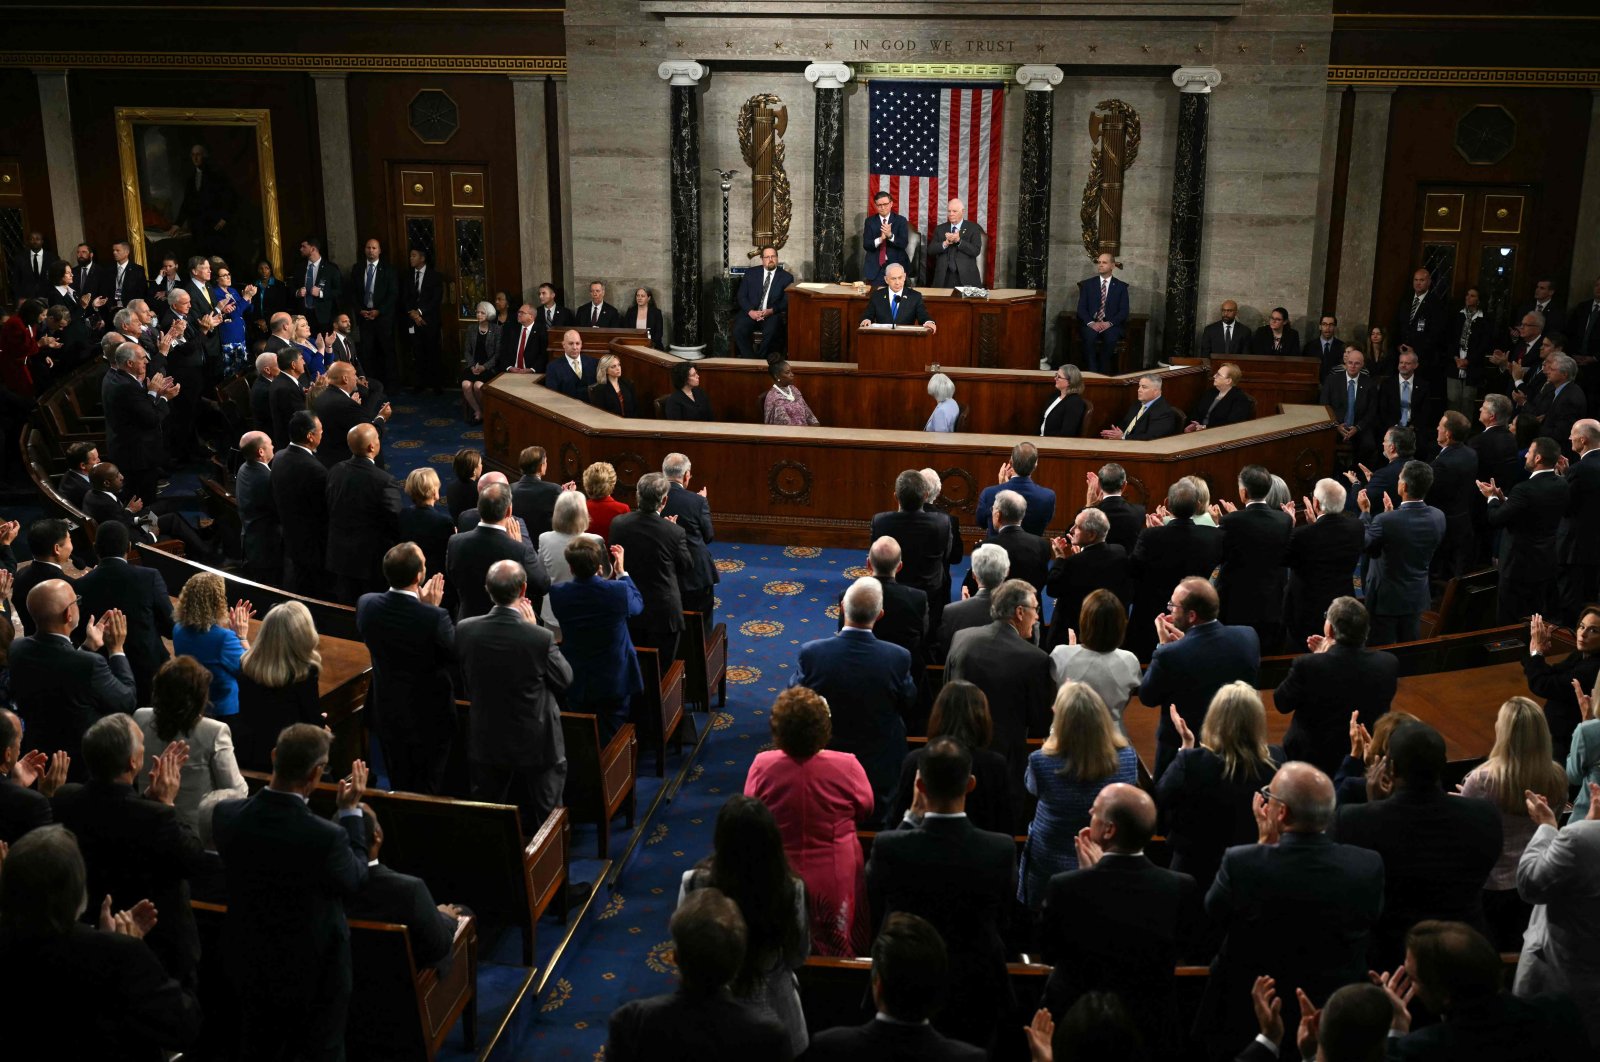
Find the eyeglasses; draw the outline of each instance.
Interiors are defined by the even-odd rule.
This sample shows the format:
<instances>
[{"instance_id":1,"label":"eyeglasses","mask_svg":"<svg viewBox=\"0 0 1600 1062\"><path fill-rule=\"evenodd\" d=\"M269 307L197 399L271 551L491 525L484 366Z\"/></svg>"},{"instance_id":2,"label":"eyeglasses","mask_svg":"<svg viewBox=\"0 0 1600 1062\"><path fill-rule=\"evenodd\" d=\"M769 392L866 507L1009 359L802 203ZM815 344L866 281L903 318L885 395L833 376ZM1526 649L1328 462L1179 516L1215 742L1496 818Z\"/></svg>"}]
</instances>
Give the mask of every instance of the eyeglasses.
<instances>
[{"instance_id":1,"label":"eyeglasses","mask_svg":"<svg viewBox=\"0 0 1600 1062\"><path fill-rule=\"evenodd\" d=\"M1017 607L1020 609L1030 611L1037 613L1041 612L1037 604L1026 604Z\"/></svg>"},{"instance_id":2,"label":"eyeglasses","mask_svg":"<svg viewBox=\"0 0 1600 1062\"><path fill-rule=\"evenodd\" d=\"M1165 606L1167 612L1177 612L1185 610L1185 605L1181 603L1170 601Z\"/></svg>"},{"instance_id":3,"label":"eyeglasses","mask_svg":"<svg viewBox=\"0 0 1600 1062\"><path fill-rule=\"evenodd\" d=\"M1285 803L1282 799L1276 796L1271 790L1269 784L1261 787L1258 791L1259 795L1266 801L1271 801L1276 800L1280 803Z\"/></svg>"}]
</instances>

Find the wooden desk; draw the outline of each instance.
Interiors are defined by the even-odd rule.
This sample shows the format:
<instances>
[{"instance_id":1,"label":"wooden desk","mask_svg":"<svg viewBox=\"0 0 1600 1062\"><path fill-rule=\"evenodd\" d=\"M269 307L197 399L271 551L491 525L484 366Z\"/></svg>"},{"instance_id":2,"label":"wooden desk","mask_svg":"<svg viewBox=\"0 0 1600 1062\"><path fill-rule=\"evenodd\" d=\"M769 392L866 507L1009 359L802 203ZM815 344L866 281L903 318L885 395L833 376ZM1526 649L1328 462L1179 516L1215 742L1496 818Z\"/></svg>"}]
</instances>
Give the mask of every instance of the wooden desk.
<instances>
[{"instance_id":1,"label":"wooden desk","mask_svg":"<svg viewBox=\"0 0 1600 1062\"><path fill-rule=\"evenodd\" d=\"M933 356L937 337L920 325L902 328L859 328L856 340L856 363L858 372L920 372L938 360Z\"/></svg>"},{"instance_id":2,"label":"wooden desk","mask_svg":"<svg viewBox=\"0 0 1600 1062\"><path fill-rule=\"evenodd\" d=\"M1320 360L1316 357L1292 357L1243 355L1209 360L1195 357L1171 358L1173 366L1198 366L1206 368L1208 381L1210 372L1224 363L1237 365L1243 375L1237 386L1255 400L1257 415L1270 415L1286 404L1319 404L1321 391Z\"/></svg>"},{"instance_id":3,"label":"wooden desk","mask_svg":"<svg viewBox=\"0 0 1600 1062\"><path fill-rule=\"evenodd\" d=\"M947 288L917 288L938 328L927 353L931 361L946 366L1023 369L1039 365L1045 298L1042 292L1023 289L992 289L988 299L965 299ZM829 362L857 362L858 328L869 292L848 284L793 284L787 290L787 350L796 358Z\"/></svg>"},{"instance_id":4,"label":"wooden desk","mask_svg":"<svg viewBox=\"0 0 1600 1062\"><path fill-rule=\"evenodd\" d=\"M638 329L614 327L588 327L566 326L553 329L547 335L547 354L561 354L565 332L571 330L579 333L583 341L582 353L597 357L607 354L612 340L648 347L648 333Z\"/></svg>"}]
</instances>

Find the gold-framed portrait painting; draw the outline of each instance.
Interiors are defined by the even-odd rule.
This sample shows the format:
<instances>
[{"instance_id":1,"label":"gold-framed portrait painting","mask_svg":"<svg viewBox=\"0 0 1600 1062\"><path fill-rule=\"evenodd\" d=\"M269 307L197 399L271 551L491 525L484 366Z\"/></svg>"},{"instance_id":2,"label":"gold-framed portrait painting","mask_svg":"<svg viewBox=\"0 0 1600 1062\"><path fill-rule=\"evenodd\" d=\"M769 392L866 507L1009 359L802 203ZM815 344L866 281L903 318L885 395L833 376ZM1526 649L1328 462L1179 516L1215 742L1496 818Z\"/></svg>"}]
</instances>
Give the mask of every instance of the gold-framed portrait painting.
<instances>
[{"instance_id":1,"label":"gold-framed portrait painting","mask_svg":"<svg viewBox=\"0 0 1600 1062\"><path fill-rule=\"evenodd\" d=\"M267 109L118 108L115 113L121 179L127 224L134 257L154 277L165 254L173 255L182 267L192 255L220 257L230 265L235 277L254 277L256 261L263 258L281 268L281 242L270 117Z\"/></svg>"}]
</instances>

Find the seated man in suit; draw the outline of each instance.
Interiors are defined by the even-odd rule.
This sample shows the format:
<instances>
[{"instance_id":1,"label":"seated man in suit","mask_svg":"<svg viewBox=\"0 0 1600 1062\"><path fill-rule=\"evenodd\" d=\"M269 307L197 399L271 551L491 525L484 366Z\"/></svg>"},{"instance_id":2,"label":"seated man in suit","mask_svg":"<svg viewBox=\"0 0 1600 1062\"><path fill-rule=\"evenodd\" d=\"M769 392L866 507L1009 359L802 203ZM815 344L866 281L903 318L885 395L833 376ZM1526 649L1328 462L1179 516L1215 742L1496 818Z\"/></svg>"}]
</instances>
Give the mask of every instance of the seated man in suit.
<instances>
[{"instance_id":1,"label":"seated man in suit","mask_svg":"<svg viewBox=\"0 0 1600 1062\"><path fill-rule=\"evenodd\" d=\"M1354 347L1347 347L1342 356L1343 370L1329 375L1324 382L1320 398L1322 404L1332 408L1336 422L1335 428L1341 440L1351 445L1353 461L1360 462L1367 460L1375 447L1374 428L1377 414L1376 405L1377 382L1364 371L1365 356Z\"/></svg>"},{"instance_id":2,"label":"seated man in suit","mask_svg":"<svg viewBox=\"0 0 1600 1062\"><path fill-rule=\"evenodd\" d=\"M608 1062L690 1062L745 1062L754 1058L768 1062L789 1062L793 1057L788 1031L773 1016L732 998L727 986L743 967L748 931L738 905L716 888L704 888L689 892L673 914L669 924L680 981L678 989L670 994L629 1001L612 1011L604 1054Z\"/></svg>"},{"instance_id":3,"label":"seated man in suit","mask_svg":"<svg viewBox=\"0 0 1600 1062\"><path fill-rule=\"evenodd\" d=\"M597 715L601 743L607 742L628 719L631 697L643 690L642 669L627 625L645 609L643 597L624 567L625 548L619 544L609 547L610 571L605 571L606 554L597 542L581 536L568 543L563 554L573 578L550 586L550 606L563 632L562 652L572 666L573 677L566 696L572 710ZM663 668L671 666L669 659L661 661Z\"/></svg>"},{"instance_id":4,"label":"seated man in suit","mask_svg":"<svg viewBox=\"0 0 1600 1062\"><path fill-rule=\"evenodd\" d=\"M1286 561L1294 524L1293 518L1265 503L1272 486L1271 474L1262 465L1249 465L1240 470L1237 481L1241 507L1224 515L1219 522L1222 557L1215 588L1222 602L1219 617L1224 624L1250 626L1256 631L1263 649L1269 653L1276 652L1282 642L1284 593L1287 580Z\"/></svg>"},{"instance_id":5,"label":"seated man in suit","mask_svg":"<svg viewBox=\"0 0 1600 1062\"><path fill-rule=\"evenodd\" d=\"M1039 535L1026 531L1022 525L1026 517L1027 503L1020 493L1009 490L1001 490L993 496L991 507L991 529L984 542L1000 545L1010 557L1009 571L1012 577L1024 579L1042 594L1051 563L1051 543ZM975 579L970 574L964 585L969 591L977 589Z\"/></svg>"},{"instance_id":6,"label":"seated man in suit","mask_svg":"<svg viewBox=\"0 0 1600 1062\"><path fill-rule=\"evenodd\" d=\"M1390 736L1387 759L1394 792L1387 799L1345 806L1339 810L1337 834L1343 843L1369 849L1383 858L1385 894L1381 919L1377 925L1377 959L1388 968L1403 958L1405 936L1414 924L1425 919L1459 920L1481 930L1486 926L1481 896L1486 878L1499 857L1503 833L1500 812L1489 800L1447 794L1442 785L1446 764L1445 742L1437 731L1423 722L1408 722L1397 727Z\"/></svg>"},{"instance_id":7,"label":"seated man in suit","mask_svg":"<svg viewBox=\"0 0 1600 1062\"><path fill-rule=\"evenodd\" d=\"M1041 935L1045 962L1053 967L1041 1004L1060 1015L1086 992L1103 991L1118 993L1147 1036L1146 1046L1158 1054L1178 1044L1174 972L1186 932L1198 918L1200 897L1193 877L1156 866L1143 852L1156 830L1157 812L1152 796L1133 786L1117 782L1102 789L1091 806L1088 826L1077 837L1078 869L1050 877L1043 905Z\"/></svg>"},{"instance_id":8,"label":"seated man in suit","mask_svg":"<svg viewBox=\"0 0 1600 1062\"><path fill-rule=\"evenodd\" d=\"M129 538L127 528L119 522L108 522L97 527L95 549L99 564L77 583L81 611L89 615L101 615L114 609L122 613L127 622L126 653L135 679L140 705L149 704L154 675L170 657L164 639L172 637L174 620L172 600L161 573L151 566L128 564Z\"/></svg>"},{"instance_id":9,"label":"seated man in suit","mask_svg":"<svg viewBox=\"0 0 1600 1062\"><path fill-rule=\"evenodd\" d=\"M357 392L358 386L355 369L349 362L335 361L325 372L328 385L313 401L311 407L323 425L330 443L318 449L317 457L330 471L340 462L353 456L345 440L357 424L370 424L382 438L392 411L387 401L375 409L368 406Z\"/></svg>"},{"instance_id":10,"label":"seated man in suit","mask_svg":"<svg viewBox=\"0 0 1600 1062\"><path fill-rule=\"evenodd\" d=\"M551 389L580 401L586 401L588 388L596 383L597 360L583 353L583 343L581 333L569 328L562 336L563 357L550 360L546 368L544 384Z\"/></svg>"},{"instance_id":11,"label":"seated man in suit","mask_svg":"<svg viewBox=\"0 0 1600 1062\"><path fill-rule=\"evenodd\" d=\"M78 581L67 575L64 566L72 555L71 526L67 519L45 518L30 523L27 536L29 551L33 559L16 573L11 588L11 601L24 604L20 611L23 636L31 636L38 630L35 621L25 605L31 590L41 583L52 580L60 580L75 588Z\"/></svg>"},{"instance_id":12,"label":"seated man in suit","mask_svg":"<svg viewBox=\"0 0 1600 1062\"><path fill-rule=\"evenodd\" d=\"M933 926L913 913L890 913L872 946L872 996L877 1016L865 1025L825 1029L813 1037L805 1056L808 1062L879 1062L883 1060L924 1060L928 1062L981 1062L988 1056L981 1048L946 1038L930 1025L930 1019L946 998L950 975L947 946ZM963 1006L958 999L949 1005Z\"/></svg>"},{"instance_id":13,"label":"seated man in suit","mask_svg":"<svg viewBox=\"0 0 1600 1062\"><path fill-rule=\"evenodd\" d=\"M395 871L379 862L384 838L376 813L363 801L358 806L366 823L370 842L367 852L367 878L359 890L344 900L346 917L352 919L406 925L414 962L418 968L434 967L443 973L448 969L448 959L460 921L469 916L460 906L435 903L426 883L420 878Z\"/></svg>"},{"instance_id":14,"label":"seated man in suit","mask_svg":"<svg viewBox=\"0 0 1600 1062\"><path fill-rule=\"evenodd\" d=\"M1274 706L1280 714L1294 714L1282 744L1289 759L1311 763L1330 775L1339 768L1348 749L1351 713L1359 712L1361 725L1370 731L1380 717L1388 712L1397 688L1398 660L1390 653L1365 649L1369 623L1367 608L1347 594L1332 601L1327 610L1323 634L1310 636L1308 653L1296 656L1287 675L1274 692Z\"/></svg>"},{"instance_id":15,"label":"seated man in suit","mask_svg":"<svg viewBox=\"0 0 1600 1062\"><path fill-rule=\"evenodd\" d=\"M1070 542L1064 538L1056 538L1051 545L1054 556L1043 588L1055 601L1047 640L1043 646L1048 650L1067 643L1069 632L1077 629L1083 600L1096 589L1107 589L1126 603L1128 595L1128 557L1122 546L1107 543L1110 524L1105 513L1097 508L1085 508L1078 513L1070 533Z\"/></svg>"},{"instance_id":16,"label":"seated man in suit","mask_svg":"<svg viewBox=\"0 0 1600 1062\"><path fill-rule=\"evenodd\" d=\"M923 668L927 661L926 642L928 631L928 598L925 592L897 581L896 577L903 567L900 545L892 538L884 535L872 543L867 558L867 566L883 590L883 614L872 629L878 639L903 647L911 654L913 678L920 682ZM843 625L843 593L841 593L839 627Z\"/></svg>"},{"instance_id":17,"label":"seated man in suit","mask_svg":"<svg viewBox=\"0 0 1600 1062\"><path fill-rule=\"evenodd\" d=\"M1334 599L1352 593L1352 575L1364 550L1364 529L1356 516L1345 511L1347 489L1334 478L1319 479L1307 501L1306 523L1292 529L1287 556L1289 578L1284 613L1290 651L1296 651L1323 628L1327 608Z\"/></svg>"},{"instance_id":18,"label":"seated man in suit","mask_svg":"<svg viewBox=\"0 0 1600 1062\"><path fill-rule=\"evenodd\" d=\"M938 631L934 662L941 663L946 659L955 636L960 632L971 628L987 626L991 622L990 609L992 592L1005 582L1009 572L1010 556L1000 547L992 542L976 547L971 558L971 572L979 588L969 596L948 605L943 609Z\"/></svg>"},{"instance_id":19,"label":"seated man in suit","mask_svg":"<svg viewBox=\"0 0 1600 1062\"><path fill-rule=\"evenodd\" d=\"M1346 344L1334 334L1337 327L1337 317L1332 314L1324 314L1319 318L1318 335L1307 340L1302 347L1302 354L1318 356L1321 364L1318 378L1323 379L1340 368Z\"/></svg>"},{"instance_id":20,"label":"seated man in suit","mask_svg":"<svg viewBox=\"0 0 1600 1062\"><path fill-rule=\"evenodd\" d=\"M934 259L932 283L934 287L979 287L983 286L982 269L979 260L984 248L984 232L976 223L965 220L965 207L960 199L952 198L947 205L947 221L936 228L930 237L928 252Z\"/></svg>"},{"instance_id":21,"label":"seated man in suit","mask_svg":"<svg viewBox=\"0 0 1600 1062\"><path fill-rule=\"evenodd\" d=\"M1156 617L1159 644L1152 655L1138 694L1142 703L1159 711L1157 755L1152 777L1160 778L1182 744L1177 730L1169 716L1168 707L1173 705L1192 732L1200 733L1213 695L1225 684L1241 680L1254 685L1260 662L1260 642L1254 629L1247 626L1226 626L1217 621L1219 602L1216 590L1205 577L1185 577L1174 590L1165 613Z\"/></svg>"},{"instance_id":22,"label":"seated man in suit","mask_svg":"<svg viewBox=\"0 0 1600 1062\"><path fill-rule=\"evenodd\" d=\"M619 312L606 301L606 286L601 280L594 280L589 285L590 301L572 311L572 323L578 326L589 327L620 327L621 319Z\"/></svg>"},{"instance_id":23,"label":"seated man in suit","mask_svg":"<svg viewBox=\"0 0 1600 1062\"><path fill-rule=\"evenodd\" d=\"M1228 363L1218 367L1213 374L1211 387L1200 398L1188 415L1188 421L1183 430L1187 433L1246 421L1254 415L1254 400L1237 386L1242 377L1242 372L1236 364Z\"/></svg>"},{"instance_id":24,"label":"seated man in suit","mask_svg":"<svg viewBox=\"0 0 1600 1062\"><path fill-rule=\"evenodd\" d=\"M1129 287L1125 282L1112 276L1117 264L1110 252L1102 252L1095 257L1096 275L1080 282L1077 309L1077 319L1084 351L1084 366L1087 371L1105 373L1114 371L1117 345L1123 336L1129 314Z\"/></svg>"},{"instance_id":25,"label":"seated man in suit","mask_svg":"<svg viewBox=\"0 0 1600 1062\"><path fill-rule=\"evenodd\" d=\"M952 738L930 740L921 758L912 806L899 829L879 834L865 869L871 909L885 916L901 912L921 916L937 930L949 949L952 973L951 998L960 1002L939 1014L933 1023L942 1034L982 1047L989 1046L997 1030L1008 1021L1015 1002L1007 976L1004 937L1008 908L1016 889L1016 848L1010 836L977 829L965 816L966 795L972 787L971 752Z\"/></svg>"},{"instance_id":26,"label":"seated man in suit","mask_svg":"<svg viewBox=\"0 0 1600 1062\"><path fill-rule=\"evenodd\" d=\"M1137 441L1163 438L1180 433L1184 430L1184 415L1169 405L1162 396L1162 380L1159 375L1149 374L1140 377L1137 384L1136 399L1120 423L1108 427L1100 433L1103 439Z\"/></svg>"},{"instance_id":27,"label":"seated man in suit","mask_svg":"<svg viewBox=\"0 0 1600 1062\"><path fill-rule=\"evenodd\" d=\"M517 804L527 834L536 832L560 801L568 772L556 692L568 688L574 673L547 629L539 626L533 604L524 596L528 575L517 561L501 560L490 566L485 587L493 606L487 614L461 620L456 633L458 658L471 705L467 756L474 800Z\"/></svg>"},{"instance_id":28,"label":"seated man in suit","mask_svg":"<svg viewBox=\"0 0 1600 1062\"><path fill-rule=\"evenodd\" d=\"M85 514L97 523L120 522L128 528L131 541L154 545L160 538L176 539L183 544L186 557L203 564L217 564L221 559L214 543L208 541L178 512L169 512L158 515L145 509L144 500L137 497L131 498L125 507L119 499L123 491L124 479L117 466L109 462L102 462L91 471L91 486L84 503Z\"/></svg>"},{"instance_id":29,"label":"seated man in suit","mask_svg":"<svg viewBox=\"0 0 1600 1062\"><path fill-rule=\"evenodd\" d=\"M950 551L951 526L944 514L925 510L926 482L919 471L908 468L897 476L894 488L899 510L875 514L870 525L872 540L890 537L899 545L903 564L899 580L903 584L923 591L927 595L930 627L940 623L948 595L943 590L947 576L946 559Z\"/></svg>"},{"instance_id":30,"label":"seated man in suit","mask_svg":"<svg viewBox=\"0 0 1600 1062\"><path fill-rule=\"evenodd\" d=\"M1198 352L1200 358L1219 358L1232 357L1248 353L1251 339L1251 332L1237 321L1238 305L1233 299L1227 299L1221 303L1219 320L1206 325L1202 332Z\"/></svg>"},{"instance_id":31,"label":"seated man in suit","mask_svg":"<svg viewBox=\"0 0 1600 1062\"><path fill-rule=\"evenodd\" d=\"M93 442L78 442L69 447L66 454L67 468L58 479L56 487L58 493L70 503L81 511L85 494L89 487L89 473L100 461L98 449Z\"/></svg>"},{"instance_id":32,"label":"seated man in suit","mask_svg":"<svg viewBox=\"0 0 1600 1062\"><path fill-rule=\"evenodd\" d=\"M885 287L874 290L863 310L860 327L864 329L872 325L921 325L931 334L937 331L937 326L928 313L920 293L906 286L906 273L904 265L892 264L884 272Z\"/></svg>"},{"instance_id":33,"label":"seated man in suit","mask_svg":"<svg viewBox=\"0 0 1600 1062\"><path fill-rule=\"evenodd\" d=\"M978 526L985 531L990 531L995 498L1002 490L1011 490L1022 496L1027 504L1021 527L1033 535L1043 535L1055 515L1056 495L1052 489L1037 484L1032 478L1039 462L1039 452L1034 443L1025 441L1014 446L1009 460L1001 464L996 483L986 488L980 493L975 514Z\"/></svg>"},{"instance_id":34,"label":"seated man in suit","mask_svg":"<svg viewBox=\"0 0 1600 1062\"><path fill-rule=\"evenodd\" d=\"M788 271L779 267L777 249L769 244L760 248L761 270L745 270L737 295L738 313L735 317L732 332L739 357L754 357L753 336L758 333L762 336L762 350L769 361L774 360L778 347L777 340L784 327L787 301L786 289L795 279Z\"/></svg>"},{"instance_id":35,"label":"seated man in suit","mask_svg":"<svg viewBox=\"0 0 1600 1062\"><path fill-rule=\"evenodd\" d=\"M36 749L22 754L23 725L19 715L8 709L0 708L0 842L11 845L31 830L50 824L53 817L50 799L65 781L68 766L66 754L58 751L51 757Z\"/></svg>"},{"instance_id":36,"label":"seated man in suit","mask_svg":"<svg viewBox=\"0 0 1600 1062\"><path fill-rule=\"evenodd\" d=\"M398 523L402 497L398 480L374 463L381 450L380 434L372 424L358 424L346 434L346 442L352 456L332 467L327 476L328 539L326 557L327 570L335 577L341 603L353 604L364 594L382 591L385 577L381 561L384 552L398 541Z\"/></svg>"},{"instance_id":37,"label":"seated man in suit","mask_svg":"<svg viewBox=\"0 0 1600 1062\"><path fill-rule=\"evenodd\" d=\"M1373 560L1368 569L1366 599L1373 618L1373 641L1379 645L1420 639L1420 615L1430 604L1429 572L1434 555L1444 537L1447 520L1442 512L1423 501L1434 477L1430 466L1414 459L1403 466L1399 480L1400 506L1394 508L1385 496L1385 512L1374 515L1367 493L1357 495L1365 534L1365 552Z\"/></svg>"},{"instance_id":38,"label":"seated man in suit","mask_svg":"<svg viewBox=\"0 0 1600 1062\"><path fill-rule=\"evenodd\" d=\"M832 708L833 735L828 747L853 754L860 760L875 794L875 808L866 828L875 828L883 819L894 794L905 753L906 717L915 706L916 693L911 654L903 647L877 638L873 629L883 615L883 588L875 578L861 577L845 592L842 610L844 625L834 636L807 641L800 649L798 666L791 676L789 686L804 686L824 697Z\"/></svg>"}]
</instances>

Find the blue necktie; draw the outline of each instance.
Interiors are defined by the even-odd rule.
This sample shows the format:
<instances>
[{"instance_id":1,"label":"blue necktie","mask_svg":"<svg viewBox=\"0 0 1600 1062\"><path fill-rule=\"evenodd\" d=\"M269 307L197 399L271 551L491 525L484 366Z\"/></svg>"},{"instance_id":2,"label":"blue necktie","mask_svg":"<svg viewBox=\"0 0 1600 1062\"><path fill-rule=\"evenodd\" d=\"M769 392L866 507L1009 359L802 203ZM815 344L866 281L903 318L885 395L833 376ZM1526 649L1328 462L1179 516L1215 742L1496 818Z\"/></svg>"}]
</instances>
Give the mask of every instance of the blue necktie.
<instances>
[{"instance_id":1,"label":"blue necktie","mask_svg":"<svg viewBox=\"0 0 1600 1062\"><path fill-rule=\"evenodd\" d=\"M895 321L897 316L897 299L895 295L891 294L889 298L889 306L891 313L891 322Z\"/></svg>"},{"instance_id":2,"label":"blue necktie","mask_svg":"<svg viewBox=\"0 0 1600 1062\"><path fill-rule=\"evenodd\" d=\"M1401 381L1401 418L1400 422L1401 426L1409 426L1409 420L1411 403L1410 398L1410 381Z\"/></svg>"},{"instance_id":3,"label":"blue necktie","mask_svg":"<svg viewBox=\"0 0 1600 1062\"><path fill-rule=\"evenodd\" d=\"M373 308L373 292L375 280L375 263L369 263L367 272L365 289L366 303L366 308Z\"/></svg>"},{"instance_id":4,"label":"blue necktie","mask_svg":"<svg viewBox=\"0 0 1600 1062\"><path fill-rule=\"evenodd\" d=\"M1347 385L1347 409L1344 420L1344 426L1353 426L1355 408L1357 396L1357 380L1349 379Z\"/></svg>"}]
</instances>

